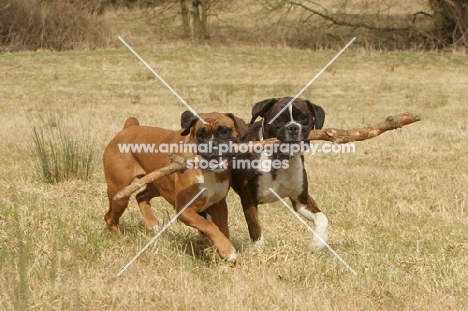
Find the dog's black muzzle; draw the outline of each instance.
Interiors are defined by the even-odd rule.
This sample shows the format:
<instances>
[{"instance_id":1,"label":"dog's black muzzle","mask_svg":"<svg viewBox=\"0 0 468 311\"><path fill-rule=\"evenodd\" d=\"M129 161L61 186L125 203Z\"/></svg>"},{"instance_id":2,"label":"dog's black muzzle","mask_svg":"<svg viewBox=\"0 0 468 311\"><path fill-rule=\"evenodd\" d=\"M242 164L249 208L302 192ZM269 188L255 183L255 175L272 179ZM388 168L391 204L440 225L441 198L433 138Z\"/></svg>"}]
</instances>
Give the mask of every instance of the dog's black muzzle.
<instances>
[{"instance_id":1,"label":"dog's black muzzle","mask_svg":"<svg viewBox=\"0 0 468 311\"><path fill-rule=\"evenodd\" d=\"M201 156L203 157L201 158L209 159L221 157L226 157L230 156L229 143L224 141L222 141L215 139L210 139L198 144L197 145L197 154Z\"/></svg>"}]
</instances>

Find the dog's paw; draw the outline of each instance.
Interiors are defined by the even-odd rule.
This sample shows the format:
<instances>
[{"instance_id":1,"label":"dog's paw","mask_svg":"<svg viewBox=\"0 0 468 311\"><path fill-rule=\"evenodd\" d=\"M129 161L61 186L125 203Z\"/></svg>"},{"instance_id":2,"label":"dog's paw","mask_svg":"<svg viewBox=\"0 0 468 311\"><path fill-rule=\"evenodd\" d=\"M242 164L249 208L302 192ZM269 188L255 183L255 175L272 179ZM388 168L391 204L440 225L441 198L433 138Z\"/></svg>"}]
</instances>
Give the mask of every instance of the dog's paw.
<instances>
[{"instance_id":1,"label":"dog's paw","mask_svg":"<svg viewBox=\"0 0 468 311\"><path fill-rule=\"evenodd\" d=\"M321 241L317 239L313 239L309 245L309 249L314 252L318 252L322 251L325 247L325 244L321 242Z\"/></svg>"},{"instance_id":2,"label":"dog's paw","mask_svg":"<svg viewBox=\"0 0 468 311\"><path fill-rule=\"evenodd\" d=\"M314 219L315 217L315 233L311 242L309 245L309 249L310 249L315 252L317 252L323 250L328 242L329 237L328 236L328 228L329 226L327 217L322 213L320 212L315 214Z\"/></svg>"},{"instance_id":3,"label":"dog's paw","mask_svg":"<svg viewBox=\"0 0 468 311\"><path fill-rule=\"evenodd\" d=\"M231 253L231 254L226 256L225 259L228 262L236 262L238 258L238 254L235 252Z\"/></svg>"},{"instance_id":4,"label":"dog's paw","mask_svg":"<svg viewBox=\"0 0 468 311\"><path fill-rule=\"evenodd\" d=\"M108 228L114 235L119 236L121 235L121 233L120 229L118 225L110 225L112 226L108 226Z\"/></svg>"},{"instance_id":5,"label":"dog's paw","mask_svg":"<svg viewBox=\"0 0 468 311\"><path fill-rule=\"evenodd\" d=\"M160 224L155 224L157 225L146 225L146 229L150 231L159 232L161 228L159 225Z\"/></svg>"},{"instance_id":6,"label":"dog's paw","mask_svg":"<svg viewBox=\"0 0 468 311\"><path fill-rule=\"evenodd\" d=\"M251 245L256 248L263 248L263 247L265 243L263 236L262 234L259 239L255 241L252 241Z\"/></svg>"},{"instance_id":7,"label":"dog's paw","mask_svg":"<svg viewBox=\"0 0 468 311\"><path fill-rule=\"evenodd\" d=\"M328 225L327 227L323 227L319 228L316 227L315 232L318 236L314 235L313 239L309 245L309 249L314 252L318 252L322 250L326 247L326 243L328 243Z\"/></svg>"}]
</instances>

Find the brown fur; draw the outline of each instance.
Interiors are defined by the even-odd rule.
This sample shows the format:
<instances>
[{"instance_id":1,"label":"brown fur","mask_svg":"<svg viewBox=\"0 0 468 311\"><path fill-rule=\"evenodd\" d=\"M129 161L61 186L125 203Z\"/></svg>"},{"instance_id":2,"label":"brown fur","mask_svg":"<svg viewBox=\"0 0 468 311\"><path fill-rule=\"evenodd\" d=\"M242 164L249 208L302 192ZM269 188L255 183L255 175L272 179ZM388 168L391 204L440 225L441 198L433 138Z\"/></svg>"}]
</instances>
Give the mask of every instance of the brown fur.
<instances>
[{"instance_id":1,"label":"brown fur","mask_svg":"<svg viewBox=\"0 0 468 311\"><path fill-rule=\"evenodd\" d=\"M237 119L230 114L212 113L199 115L207 122L206 126L198 120L192 122L184 129L174 131L156 127L140 126L136 118L129 118L125 123L124 129L113 138L104 151L103 161L105 176L108 188L109 209L104 218L107 225L112 232L119 233L119 219L127 207L129 199L124 198L116 202L112 201L116 193L127 186L137 177L171 164L167 153L124 153L119 151L118 144L153 144L157 145L175 143L197 143L196 133L200 126L213 131L220 125L231 128L233 139L239 140L245 129L236 126ZM189 169L182 173L176 173L166 176L147 185L146 189L137 194L136 198L147 227L152 228L158 227L158 220L151 211L150 200L154 197L162 196L179 212L200 190L200 178L206 174L213 174L218 182L230 180L230 170L217 173L211 172L205 172L200 169ZM225 200L227 192L222 194L222 199L209 206L204 206L210 198L202 194L180 215L179 220L186 224L203 232L213 243L221 257L231 259L236 256L234 247L230 241L227 223L227 208ZM197 213L207 210L215 222L207 220ZM175 154L186 156L194 155L180 152ZM181 136L182 132L191 135Z\"/></svg>"}]
</instances>

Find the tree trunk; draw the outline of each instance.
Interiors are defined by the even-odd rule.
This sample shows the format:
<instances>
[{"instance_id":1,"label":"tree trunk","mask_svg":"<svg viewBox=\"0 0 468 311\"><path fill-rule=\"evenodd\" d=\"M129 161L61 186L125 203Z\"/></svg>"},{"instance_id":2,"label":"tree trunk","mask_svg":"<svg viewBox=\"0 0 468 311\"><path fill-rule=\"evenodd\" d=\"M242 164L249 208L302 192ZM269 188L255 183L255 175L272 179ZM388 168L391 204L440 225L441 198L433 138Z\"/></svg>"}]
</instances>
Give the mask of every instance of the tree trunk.
<instances>
[{"instance_id":1,"label":"tree trunk","mask_svg":"<svg viewBox=\"0 0 468 311\"><path fill-rule=\"evenodd\" d=\"M187 7L186 2L185 0L180 0L181 14L182 16L183 28L185 38L190 36L190 20L189 11Z\"/></svg>"},{"instance_id":2,"label":"tree trunk","mask_svg":"<svg viewBox=\"0 0 468 311\"><path fill-rule=\"evenodd\" d=\"M206 39L207 35L207 18L208 14L207 14L211 4L211 0L199 0L200 6L202 11L201 14L200 19L201 17L201 25L203 34L203 38Z\"/></svg>"},{"instance_id":3,"label":"tree trunk","mask_svg":"<svg viewBox=\"0 0 468 311\"><path fill-rule=\"evenodd\" d=\"M201 18L199 7L201 7L201 1L194 0L192 3L191 10L190 8L192 27L192 39L195 41L199 41L204 39L205 35L202 23Z\"/></svg>"},{"instance_id":4,"label":"tree trunk","mask_svg":"<svg viewBox=\"0 0 468 311\"><path fill-rule=\"evenodd\" d=\"M181 12L183 24L184 34L189 37L194 41L200 41L206 39L208 10L209 11L214 0L190 0L190 4L187 4L187 0L179 0L180 2Z\"/></svg>"}]
</instances>

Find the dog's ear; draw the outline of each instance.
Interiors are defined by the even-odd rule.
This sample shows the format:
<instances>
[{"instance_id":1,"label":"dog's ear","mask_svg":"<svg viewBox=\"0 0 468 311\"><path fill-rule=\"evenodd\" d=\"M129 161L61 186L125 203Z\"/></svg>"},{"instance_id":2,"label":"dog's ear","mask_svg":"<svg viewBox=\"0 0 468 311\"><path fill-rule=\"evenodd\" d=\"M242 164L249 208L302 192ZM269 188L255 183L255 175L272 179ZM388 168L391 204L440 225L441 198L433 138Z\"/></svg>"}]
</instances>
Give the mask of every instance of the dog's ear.
<instances>
[{"instance_id":1,"label":"dog's ear","mask_svg":"<svg viewBox=\"0 0 468 311\"><path fill-rule=\"evenodd\" d=\"M308 106L310 111L312 112L315 117L315 129L321 129L323 126L325 119L325 112L322 107L319 106L314 104L308 100L305 100Z\"/></svg>"},{"instance_id":2,"label":"dog's ear","mask_svg":"<svg viewBox=\"0 0 468 311\"><path fill-rule=\"evenodd\" d=\"M184 111L181 115L181 128L185 128L187 124L194 115L191 111L187 110L188 111Z\"/></svg>"},{"instance_id":3,"label":"dog's ear","mask_svg":"<svg viewBox=\"0 0 468 311\"><path fill-rule=\"evenodd\" d=\"M234 114L230 113L228 113L224 114L233 120L239 136L239 140L242 141L243 141L248 132L248 124L241 118L235 116Z\"/></svg>"},{"instance_id":4,"label":"dog's ear","mask_svg":"<svg viewBox=\"0 0 468 311\"><path fill-rule=\"evenodd\" d=\"M190 132L191 128L195 126L196 122L200 119L197 118L199 117L193 116L185 123L184 129L181 133L180 135L183 136L187 136Z\"/></svg>"},{"instance_id":5,"label":"dog's ear","mask_svg":"<svg viewBox=\"0 0 468 311\"><path fill-rule=\"evenodd\" d=\"M264 117L266 113L267 112L271 109L274 103L276 103L277 99L275 98L270 98L272 99L267 99L260 102L256 103L252 109L252 118L249 124L253 124L257 118L258 117Z\"/></svg>"}]
</instances>

